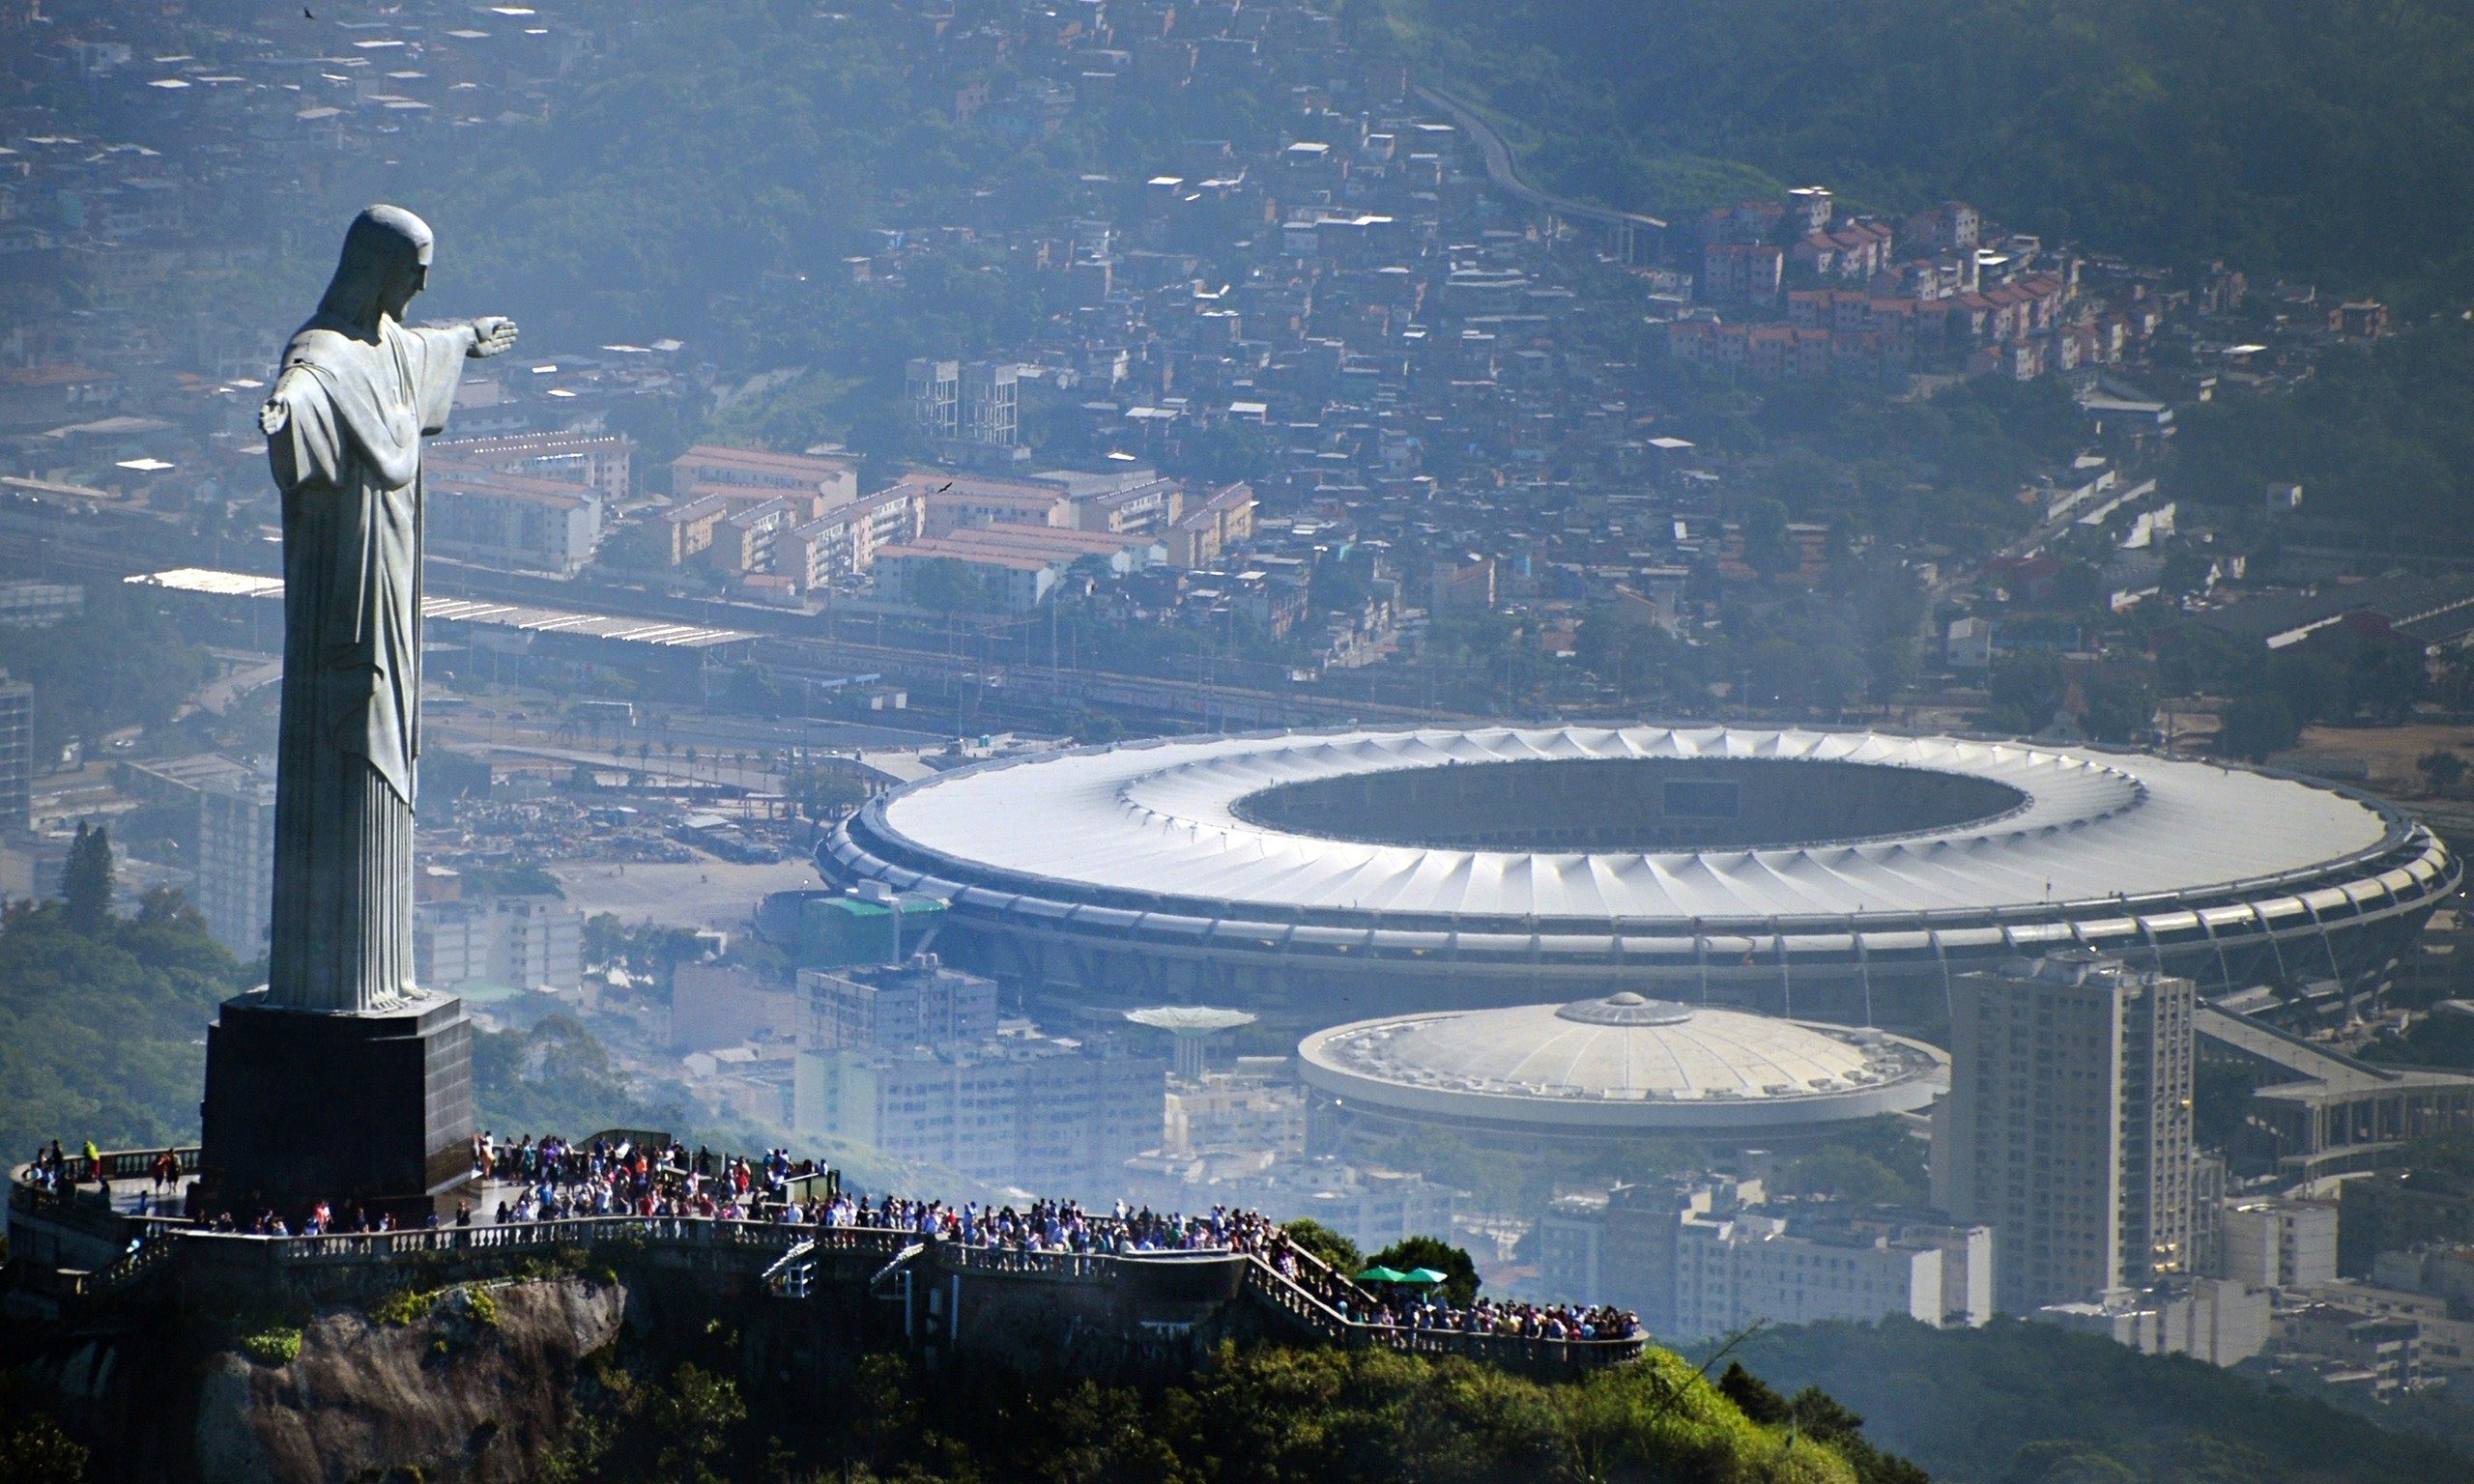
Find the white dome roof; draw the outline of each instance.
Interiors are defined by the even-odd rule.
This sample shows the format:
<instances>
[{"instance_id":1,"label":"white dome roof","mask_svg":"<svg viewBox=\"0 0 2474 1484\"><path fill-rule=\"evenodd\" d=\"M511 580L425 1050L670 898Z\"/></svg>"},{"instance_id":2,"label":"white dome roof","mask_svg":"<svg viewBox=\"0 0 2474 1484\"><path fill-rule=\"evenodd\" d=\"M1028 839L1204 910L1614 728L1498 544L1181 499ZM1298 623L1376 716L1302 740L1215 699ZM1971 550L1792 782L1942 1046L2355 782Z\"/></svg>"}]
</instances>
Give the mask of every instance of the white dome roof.
<instances>
[{"instance_id":1,"label":"white dome roof","mask_svg":"<svg viewBox=\"0 0 2474 1484\"><path fill-rule=\"evenodd\" d=\"M1569 1004L1416 1014L1358 1022L1316 1033L1300 1045L1308 1081L1334 1095L1401 1110L1486 1120L1584 1126L1647 1134L1702 1127L1834 1121L1923 1106L1946 1085L1946 1057L1933 1047L1882 1033L1654 1000L1629 992Z\"/></svg>"}]
</instances>

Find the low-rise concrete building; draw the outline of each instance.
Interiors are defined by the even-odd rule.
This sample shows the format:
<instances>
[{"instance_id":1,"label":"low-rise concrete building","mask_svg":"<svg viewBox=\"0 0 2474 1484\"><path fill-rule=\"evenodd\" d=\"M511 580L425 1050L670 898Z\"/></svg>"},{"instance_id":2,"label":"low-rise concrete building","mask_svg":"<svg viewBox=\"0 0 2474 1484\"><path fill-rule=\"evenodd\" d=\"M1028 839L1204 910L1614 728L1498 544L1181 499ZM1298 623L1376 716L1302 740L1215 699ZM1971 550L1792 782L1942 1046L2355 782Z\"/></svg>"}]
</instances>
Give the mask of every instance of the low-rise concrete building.
<instances>
[{"instance_id":1,"label":"low-rise concrete building","mask_svg":"<svg viewBox=\"0 0 2474 1484\"><path fill-rule=\"evenodd\" d=\"M2179 1279L2143 1293L2111 1295L2104 1299L2042 1306L2032 1316L2036 1321L2104 1336L2147 1355L2182 1355L2219 1366L2232 1366L2263 1352L2271 1340L2271 1296L2266 1290L2229 1279Z\"/></svg>"}]
</instances>

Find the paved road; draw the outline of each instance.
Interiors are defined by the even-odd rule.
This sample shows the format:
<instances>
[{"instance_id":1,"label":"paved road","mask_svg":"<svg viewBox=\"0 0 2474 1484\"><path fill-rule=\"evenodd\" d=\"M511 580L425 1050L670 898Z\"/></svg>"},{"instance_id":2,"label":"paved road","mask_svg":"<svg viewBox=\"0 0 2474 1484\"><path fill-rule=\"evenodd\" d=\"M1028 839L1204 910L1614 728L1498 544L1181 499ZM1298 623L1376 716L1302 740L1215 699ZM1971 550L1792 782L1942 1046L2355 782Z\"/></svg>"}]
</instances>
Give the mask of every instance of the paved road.
<instances>
[{"instance_id":1,"label":"paved road","mask_svg":"<svg viewBox=\"0 0 2474 1484\"><path fill-rule=\"evenodd\" d=\"M1520 179L1513 155L1499 131L1474 109L1448 95L1423 85L1415 90L1421 99L1445 112L1453 122L1478 143L1489 180L1497 188L1538 208L1569 218L1587 220L1603 226L1641 228L1662 231L1667 224L1661 219L1642 214L1625 212L1547 192Z\"/></svg>"}]
</instances>

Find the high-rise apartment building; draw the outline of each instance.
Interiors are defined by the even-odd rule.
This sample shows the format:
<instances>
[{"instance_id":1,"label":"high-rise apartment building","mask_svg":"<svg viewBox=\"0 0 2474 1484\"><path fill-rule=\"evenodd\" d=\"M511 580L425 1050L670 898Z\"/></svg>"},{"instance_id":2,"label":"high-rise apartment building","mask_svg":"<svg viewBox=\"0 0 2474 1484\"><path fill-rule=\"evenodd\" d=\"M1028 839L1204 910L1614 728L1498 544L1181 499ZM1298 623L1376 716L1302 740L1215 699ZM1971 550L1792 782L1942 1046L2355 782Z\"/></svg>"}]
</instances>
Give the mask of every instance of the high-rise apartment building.
<instances>
[{"instance_id":1,"label":"high-rise apartment building","mask_svg":"<svg viewBox=\"0 0 2474 1484\"><path fill-rule=\"evenodd\" d=\"M2192 1119L2195 987L2190 981L2140 971L2087 950L2068 950L1994 973L1961 974L1952 985L1952 1093L1936 1111L1933 1166L1934 1202L1960 1220L1995 1228L1995 1298L2002 1312L2026 1316L2044 1306L2114 1297L2190 1268L2192 1233Z\"/></svg>"},{"instance_id":2,"label":"high-rise apartment building","mask_svg":"<svg viewBox=\"0 0 2474 1484\"><path fill-rule=\"evenodd\" d=\"M21 834L29 829L33 764L32 709L33 689L28 683L8 679L5 671L0 671L0 832Z\"/></svg>"},{"instance_id":3,"label":"high-rise apartment building","mask_svg":"<svg viewBox=\"0 0 2474 1484\"><path fill-rule=\"evenodd\" d=\"M899 965L862 965L827 972L806 969L798 978L807 1008L802 1042L808 1049L894 1050L951 1043L981 1043L995 1036L999 1025L995 982L943 967L934 954L921 954Z\"/></svg>"},{"instance_id":4,"label":"high-rise apartment building","mask_svg":"<svg viewBox=\"0 0 2474 1484\"><path fill-rule=\"evenodd\" d=\"M198 790L196 904L215 938L245 963L265 954L271 920L275 805L274 785L255 777L210 781Z\"/></svg>"}]
</instances>

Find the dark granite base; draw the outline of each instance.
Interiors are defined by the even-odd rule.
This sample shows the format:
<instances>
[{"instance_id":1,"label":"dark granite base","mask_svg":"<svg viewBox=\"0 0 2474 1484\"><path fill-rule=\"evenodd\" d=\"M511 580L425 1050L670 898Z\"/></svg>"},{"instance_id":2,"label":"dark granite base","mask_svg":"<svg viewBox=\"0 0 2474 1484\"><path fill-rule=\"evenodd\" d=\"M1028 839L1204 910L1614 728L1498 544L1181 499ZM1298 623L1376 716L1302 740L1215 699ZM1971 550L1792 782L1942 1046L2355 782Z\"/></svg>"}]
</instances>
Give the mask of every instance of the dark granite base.
<instances>
[{"instance_id":1,"label":"dark granite base","mask_svg":"<svg viewBox=\"0 0 2474 1484\"><path fill-rule=\"evenodd\" d=\"M474 1117L471 1078L471 1028L459 998L431 994L390 1013L334 1014L269 1007L262 989L226 1001L209 1033L202 1135L199 1214L228 1211L245 1223L269 1207L294 1219L319 1199L330 1201L340 1220L357 1205L405 1217L449 1201L469 1180Z\"/></svg>"}]
</instances>

